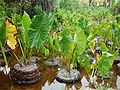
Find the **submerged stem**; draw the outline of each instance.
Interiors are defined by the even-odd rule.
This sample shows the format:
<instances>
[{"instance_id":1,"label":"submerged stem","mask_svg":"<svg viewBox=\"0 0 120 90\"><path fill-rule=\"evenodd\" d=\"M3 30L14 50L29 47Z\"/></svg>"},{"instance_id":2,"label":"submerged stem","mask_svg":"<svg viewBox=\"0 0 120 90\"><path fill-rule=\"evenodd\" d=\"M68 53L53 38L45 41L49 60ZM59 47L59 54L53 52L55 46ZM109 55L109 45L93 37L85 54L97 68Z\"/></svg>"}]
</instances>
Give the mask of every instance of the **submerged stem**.
<instances>
[{"instance_id":1,"label":"submerged stem","mask_svg":"<svg viewBox=\"0 0 120 90\"><path fill-rule=\"evenodd\" d=\"M2 52L4 58L5 64L8 66L7 58L6 57L4 49L2 45L0 43Z\"/></svg>"}]
</instances>

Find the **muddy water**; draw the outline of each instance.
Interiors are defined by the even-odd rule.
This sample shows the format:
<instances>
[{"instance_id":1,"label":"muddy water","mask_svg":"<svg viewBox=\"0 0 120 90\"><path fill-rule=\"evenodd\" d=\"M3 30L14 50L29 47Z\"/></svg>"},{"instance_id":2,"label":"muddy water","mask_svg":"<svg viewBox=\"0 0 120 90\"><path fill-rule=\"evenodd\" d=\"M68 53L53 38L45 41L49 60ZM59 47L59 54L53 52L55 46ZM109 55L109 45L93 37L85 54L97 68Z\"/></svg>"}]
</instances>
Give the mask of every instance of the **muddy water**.
<instances>
[{"instance_id":1,"label":"muddy water","mask_svg":"<svg viewBox=\"0 0 120 90\"><path fill-rule=\"evenodd\" d=\"M10 76L8 75L4 75L3 72L0 72L0 90L76 90L80 89L82 85L81 84L81 79L84 75L89 81L88 75L89 76L85 71L84 69L79 69L80 73L80 80L73 84L68 84L60 83L55 80L56 73L58 69L57 67L52 67L46 66L42 63L44 62L39 62L38 64L40 68L41 76L40 75L41 80L37 83L32 85L24 86L26 85L19 85L15 84L12 82L11 81ZM114 88L116 90L116 84L117 74L114 68L112 68L111 71L111 75L109 79L105 79L105 82L108 83L109 83L110 87ZM98 80L97 80L99 83L102 82L100 77L99 79L98 77ZM9 59L12 60L12 58ZM93 88L92 85L91 87ZM14 64L13 62L12 64Z\"/></svg>"}]
</instances>

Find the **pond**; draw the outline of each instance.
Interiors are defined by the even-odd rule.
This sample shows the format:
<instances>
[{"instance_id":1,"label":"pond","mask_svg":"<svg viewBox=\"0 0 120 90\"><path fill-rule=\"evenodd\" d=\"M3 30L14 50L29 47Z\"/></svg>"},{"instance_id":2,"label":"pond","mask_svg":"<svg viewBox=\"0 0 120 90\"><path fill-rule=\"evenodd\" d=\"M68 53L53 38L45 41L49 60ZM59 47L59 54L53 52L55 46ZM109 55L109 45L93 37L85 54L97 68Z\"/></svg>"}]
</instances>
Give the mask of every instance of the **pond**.
<instances>
[{"instance_id":1,"label":"pond","mask_svg":"<svg viewBox=\"0 0 120 90\"><path fill-rule=\"evenodd\" d=\"M71 83L72 84L59 83L55 78L57 72L59 68L60 67L53 67L47 66L43 64L43 60L41 63L41 60L38 64L40 68L40 73L41 73L40 77L40 81L38 83L31 85L19 85L15 84L10 80L10 76L8 75L4 75L3 72L0 72L0 90L80 90L78 89L83 90L88 90L88 88L93 88L93 89L92 89L90 90L94 90L94 89L94 87L92 85L88 85L91 87L81 87L85 85L82 84L86 84L86 80L85 79L89 80L89 74L86 73L84 69L81 68L77 70L81 71L80 72L80 77L79 81L78 81L73 84ZM116 81L119 87L120 81L120 77L116 74L119 74L115 72L118 72L113 68L116 66L112 66L114 67L110 70L110 72L108 76L109 77L104 79L105 83L103 87L105 87L107 84L107 82L109 86L110 85L109 89L110 88L114 88L111 90L115 89L116 90L117 86L116 83ZM99 77L97 80L98 84L102 82L101 78ZM118 77L119 79L119 80L117 79ZM84 80L83 78L84 76Z\"/></svg>"}]
</instances>

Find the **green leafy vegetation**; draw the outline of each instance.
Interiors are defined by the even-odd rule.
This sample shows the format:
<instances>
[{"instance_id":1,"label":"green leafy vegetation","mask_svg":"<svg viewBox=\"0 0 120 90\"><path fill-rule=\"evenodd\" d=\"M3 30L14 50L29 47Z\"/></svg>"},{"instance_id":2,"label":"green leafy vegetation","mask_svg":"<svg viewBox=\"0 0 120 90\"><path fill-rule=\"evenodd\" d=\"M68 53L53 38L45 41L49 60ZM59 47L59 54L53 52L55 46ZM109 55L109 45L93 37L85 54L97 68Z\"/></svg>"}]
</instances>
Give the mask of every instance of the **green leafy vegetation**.
<instances>
[{"instance_id":1,"label":"green leafy vegetation","mask_svg":"<svg viewBox=\"0 0 120 90\"><path fill-rule=\"evenodd\" d=\"M58 56L60 59L61 63L65 64L67 70L69 71L73 68L83 68L89 73L94 72L94 76L98 76L99 73L103 78L107 75L112 67L114 60L120 53L120 39L120 4L119 0L109 0L105 2L107 0L42 0L41 2L34 0L22 2L24 1L22 0L17 3L17 1L8 3L7 1L1 0L0 3L0 44L5 63L8 65L7 59L5 55L4 48L7 44L13 52L16 47L17 44L19 49L20 48L22 56L17 56L16 52L13 53L17 60L20 64L22 63L21 58L24 57L24 65L30 65L31 57L33 56L43 59L51 58L55 58ZM5 18L7 18L7 23Z\"/></svg>"},{"instance_id":2,"label":"green leafy vegetation","mask_svg":"<svg viewBox=\"0 0 120 90\"><path fill-rule=\"evenodd\" d=\"M107 75L107 73L111 67L115 58L115 56L109 53L103 52L102 56L99 62L98 63L98 67L99 73L103 76Z\"/></svg>"},{"instance_id":3,"label":"green leafy vegetation","mask_svg":"<svg viewBox=\"0 0 120 90\"><path fill-rule=\"evenodd\" d=\"M40 16L36 16L32 22L30 26L31 28L28 34L30 47L31 48L35 47L35 48L39 49L43 44L46 40L48 36L50 28L50 21L48 16L46 15L42 15Z\"/></svg>"}]
</instances>

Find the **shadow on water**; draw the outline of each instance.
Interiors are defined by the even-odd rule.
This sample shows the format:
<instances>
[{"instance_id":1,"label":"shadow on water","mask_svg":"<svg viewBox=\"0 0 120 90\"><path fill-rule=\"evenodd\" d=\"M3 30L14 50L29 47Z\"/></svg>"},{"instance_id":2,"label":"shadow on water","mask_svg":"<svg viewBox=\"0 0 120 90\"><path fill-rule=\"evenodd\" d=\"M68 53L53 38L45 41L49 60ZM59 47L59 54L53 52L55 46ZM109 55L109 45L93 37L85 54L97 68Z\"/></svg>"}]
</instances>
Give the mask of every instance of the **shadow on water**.
<instances>
[{"instance_id":1,"label":"shadow on water","mask_svg":"<svg viewBox=\"0 0 120 90\"><path fill-rule=\"evenodd\" d=\"M80 80L76 82L73 84L68 84L60 83L55 79L56 73L58 69L57 67L50 67L45 65L41 62L39 63L38 63L40 67L41 77L40 75L41 80L37 83L32 85L24 86L26 85L19 85L15 84L12 82L11 81L9 75L4 75L3 72L0 72L0 90L78 90L82 87L81 80L83 76L87 78L89 80L88 76L84 69L79 69L80 73ZM116 85L116 81L118 82L118 86L120 86L119 84L120 84L120 76L118 76L115 70L115 69L112 68L111 71L111 78L107 79L104 80L106 81L104 82L109 83L111 88L114 88L118 87ZM98 83L101 83L102 82L100 77L99 79L98 77ZM14 59L10 57L11 62ZM16 62L12 62L13 65ZM83 90L85 89L80 89ZM119 79L117 79L118 77ZM86 90L88 90L87 88Z\"/></svg>"}]
</instances>

